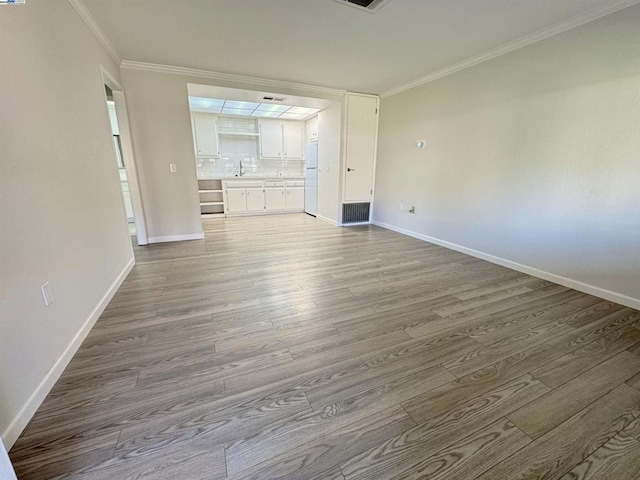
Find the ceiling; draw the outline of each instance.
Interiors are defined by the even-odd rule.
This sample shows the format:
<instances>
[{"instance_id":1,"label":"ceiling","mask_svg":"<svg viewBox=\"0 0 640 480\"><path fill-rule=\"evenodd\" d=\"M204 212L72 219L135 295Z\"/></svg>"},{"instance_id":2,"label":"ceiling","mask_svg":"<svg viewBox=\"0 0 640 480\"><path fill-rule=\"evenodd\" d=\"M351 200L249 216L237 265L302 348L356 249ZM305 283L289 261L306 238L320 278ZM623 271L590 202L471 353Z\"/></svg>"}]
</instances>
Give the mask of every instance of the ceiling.
<instances>
[{"instance_id":1,"label":"ceiling","mask_svg":"<svg viewBox=\"0 0 640 480\"><path fill-rule=\"evenodd\" d=\"M621 4L620 0L389 0L374 14L330 0L83 0L86 6L123 60L153 63L370 93L381 93L429 75L539 32L562 23L607 9L611 11Z\"/></svg>"}]
</instances>

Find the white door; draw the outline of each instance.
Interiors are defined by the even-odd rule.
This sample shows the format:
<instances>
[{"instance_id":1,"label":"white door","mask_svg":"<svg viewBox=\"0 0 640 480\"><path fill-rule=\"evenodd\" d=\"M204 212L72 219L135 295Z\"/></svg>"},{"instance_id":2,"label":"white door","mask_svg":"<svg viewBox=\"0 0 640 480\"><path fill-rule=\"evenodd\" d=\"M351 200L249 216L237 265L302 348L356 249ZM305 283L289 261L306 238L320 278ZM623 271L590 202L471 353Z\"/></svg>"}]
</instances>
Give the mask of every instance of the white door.
<instances>
[{"instance_id":1,"label":"white door","mask_svg":"<svg viewBox=\"0 0 640 480\"><path fill-rule=\"evenodd\" d=\"M304 208L305 212L315 216L317 215L317 198L318 168L307 168L306 170L304 192Z\"/></svg>"},{"instance_id":2,"label":"white door","mask_svg":"<svg viewBox=\"0 0 640 480\"><path fill-rule=\"evenodd\" d=\"M305 198L304 191L304 187L288 187L286 190L286 210L304 210L304 202Z\"/></svg>"},{"instance_id":3,"label":"white door","mask_svg":"<svg viewBox=\"0 0 640 480\"><path fill-rule=\"evenodd\" d=\"M215 117L206 117L194 116L193 118L196 149L196 155L201 156L218 156L218 146L216 126L216 121Z\"/></svg>"},{"instance_id":4,"label":"white door","mask_svg":"<svg viewBox=\"0 0 640 480\"><path fill-rule=\"evenodd\" d=\"M245 189L241 188L240 189L236 188L237 189L227 189L226 193L227 199L227 208L228 212L243 212L247 211L247 204L245 198Z\"/></svg>"},{"instance_id":5,"label":"white door","mask_svg":"<svg viewBox=\"0 0 640 480\"><path fill-rule=\"evenodd\" d=\"M260 154L261 158L282 158L282 122L270 121L266 121L262 120L260 124Z\"/></svg>"},{"instance_id":6,"label":"white door","mask_svg":"<svg viewBox=\"0 0 640 480\"><path fill-rule=\"evenodd\" d=\"M283 142L284 158L294 158L299 159L303 157L303 124L296 122L283 122Z\"/></svg>"},{"instance_id":7,"label":"white door","mask_svg":"<svg viewBox=\"0 0 640 480\"><path fill-rule=\"evenodd\" d=\"M245 188L246 196L246 207L247 211L264 211L265 202L264 201L264 193L262 188Z\"/></svg>"},{"instance_id":8,"label":"white door","mask_svg":"<svg viewBox=\"0 0 640 480\"><path fill-rule=\"evenodd\" d=\"M265 205L267 211L280 210L285 210L285 188L265 188Z\"/></svg>"},{"instance_id":9,"label":"white door","mask_svg":"<svg viewBox=\"0 0 640 480\"><path fill-rule=\"evenodd\" d=\"M378 97L347 94L347 101L345 179L345 202L360 201L367 202L371 200L376 142Z\"/></svg>"}]
</instances>

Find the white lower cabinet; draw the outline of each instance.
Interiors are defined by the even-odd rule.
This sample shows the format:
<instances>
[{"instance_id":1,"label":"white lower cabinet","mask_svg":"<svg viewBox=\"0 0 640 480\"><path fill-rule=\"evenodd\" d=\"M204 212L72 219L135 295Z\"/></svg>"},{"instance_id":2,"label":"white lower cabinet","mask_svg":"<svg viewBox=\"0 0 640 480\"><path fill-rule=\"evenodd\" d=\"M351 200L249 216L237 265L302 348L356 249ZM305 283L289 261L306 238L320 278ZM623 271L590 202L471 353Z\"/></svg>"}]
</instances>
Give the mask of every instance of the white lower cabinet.
<instances>
[{"instance_id":1,"label":"white lower cabinet","mask_svg":"<svg viewBox=\"0 0 640 480\"><path fill-rule=\"evenodd\" d=\"M285 210L304 210L304 187L286 187L286 195Z\"/></svg>"},{"instance_id":2,"label":"white lower cabinet","mask_svg":"<svg viewBox=\"0 0 640 480\"><path fill-rule=\"evenodd\" d=\"M227 209L229 213L241 212L245 212L247 211L245 195L245 188L228 188L226 192L227 202Z\"/></svg>"},{"instance_id":3,"label":"white lower cabinet","mask_svg":"<svg viewBox=\"0 0 640 480\"><path fill-rule=\"evenodd\" d=\"M289 186L284 182L265 182L265 211L300 211L304 210L304 186Z\"/></svg>"},{"instance_id":4,"label":"white lower cabinet","mask_svg":"<svg viewBox=\"0 0 640 480\"><path fill-rule=\"evenodd\" d=\"M265 208L264 192L262 187L253 187L249 188L227 188L227 209L228 213L255 212L263 212Z\"/></svg>"},{"instance_id":5,"label":"white lower cabinet","mask_svg":"<svg viewBox=\"0 0 640 480\"><path fill-rule=\"evenodd\" d=\"M245 188L246 206L246 211L251 212L262 212L265 210L265 206L264 191L262 187L256 188Z\"/></svg>"},{"instance_id":6,"label":"white lower cabinet","mask_svg":"<svg viewBox=\"0 0 640 480\"><path fill-rule=\"evenodd\" d=\"M286 200L285 191L284 187L270 187L265 189L265 199L266 211L281 210L285 209Z\"/></svg>"},{"instance_id":7,"label":"white lower cabinet","mask_svg":"<svg viewBox=\"0 0 640 480\"><path fill-rule=\"evenodd\" d=\"M304 179L290 180L268 180L225 180L226 204L226 214L246 214L251 213L255 214L264 213L295 211L300 212L304 211Z\"/></svg>"}]
</instances>

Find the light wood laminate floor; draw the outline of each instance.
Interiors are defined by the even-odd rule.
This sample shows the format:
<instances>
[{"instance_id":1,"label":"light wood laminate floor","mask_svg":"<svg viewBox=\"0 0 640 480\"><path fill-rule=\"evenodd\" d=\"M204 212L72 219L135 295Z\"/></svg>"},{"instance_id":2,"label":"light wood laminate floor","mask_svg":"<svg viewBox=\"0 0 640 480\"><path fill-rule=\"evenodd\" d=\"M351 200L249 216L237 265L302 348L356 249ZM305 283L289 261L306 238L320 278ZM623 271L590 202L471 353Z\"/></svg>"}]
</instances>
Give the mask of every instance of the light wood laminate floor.
<instances>
[{"instance_id":1,"label":"light wood laminate floor","mask_svg":"<svg viewBox=\"0 0 640 480\"><path fill-rule=\"evenodd\" d=\"M296 214L206 221L206 240L136 247L136 265L10 453L20 479L143 479L164 480L229 479L374 480L397 479L513 480L522 479L640 479L640 312L375 226L336 228L309 216Z\"/></svg>"}]
</instances>

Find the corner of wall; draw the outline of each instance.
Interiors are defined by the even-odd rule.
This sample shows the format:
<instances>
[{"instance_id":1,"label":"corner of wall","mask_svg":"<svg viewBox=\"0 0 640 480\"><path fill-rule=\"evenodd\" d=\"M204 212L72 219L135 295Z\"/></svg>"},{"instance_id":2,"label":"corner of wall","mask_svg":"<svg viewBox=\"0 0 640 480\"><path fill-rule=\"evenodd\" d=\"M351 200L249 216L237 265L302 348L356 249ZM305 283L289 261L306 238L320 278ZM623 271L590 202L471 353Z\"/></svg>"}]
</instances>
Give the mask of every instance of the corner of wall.
<instances>
[{"instance_id":1,"label":"corner of wall","mask_svg":"<svg viewBox=\"0 0 640 480\"><path fill-rule=\"evenodd\" d=\"M135 258L132 257L123 268L71 341L55 363L26 402L1 435L7 448L11 448L31 419L65 369L104 310L135 265Z\"/></svg>"}]
</instances>

